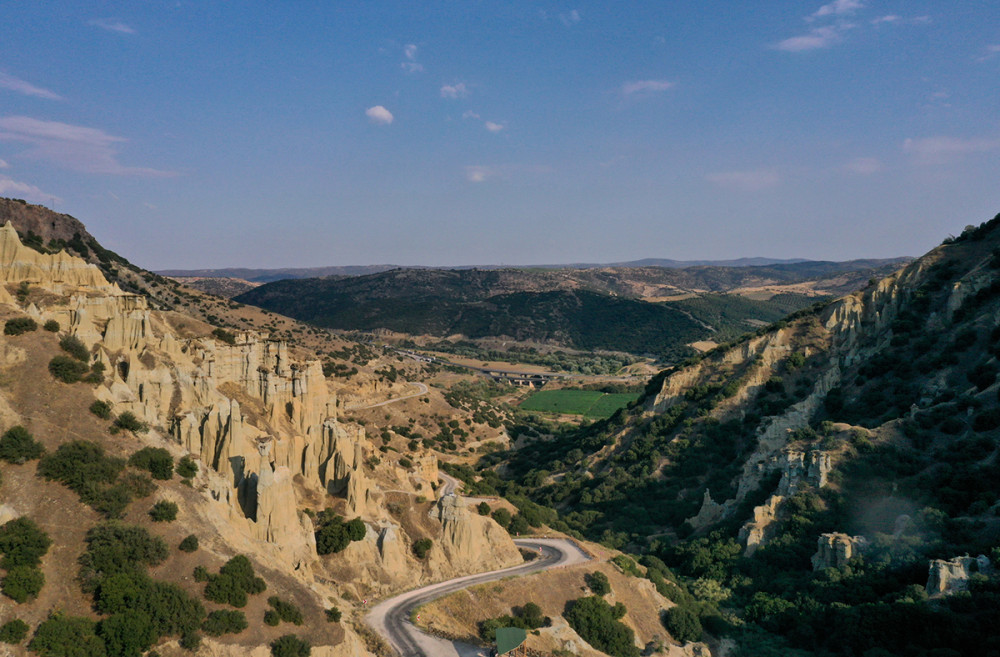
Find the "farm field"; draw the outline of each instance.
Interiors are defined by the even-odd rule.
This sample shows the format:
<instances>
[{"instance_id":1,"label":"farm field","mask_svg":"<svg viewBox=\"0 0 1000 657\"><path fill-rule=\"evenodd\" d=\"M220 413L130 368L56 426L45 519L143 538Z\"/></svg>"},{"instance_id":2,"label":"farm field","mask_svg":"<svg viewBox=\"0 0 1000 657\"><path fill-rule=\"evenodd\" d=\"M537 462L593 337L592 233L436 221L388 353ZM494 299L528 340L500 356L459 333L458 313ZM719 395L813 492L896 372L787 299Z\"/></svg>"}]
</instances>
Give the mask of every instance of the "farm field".
<instances>
[{"instance_id":1,"label":"farm field","mask_svg":"<svg viewBox=\"0 0 1000 657\"><path fill-rule=\"evenodd\" d=\"M590 418L600 419L609 417L635 399L638 395L627 393L604 393L597 391L562 389L560 390L542 390L533 394L520 405L521 410L540 412L580 415Z\"/></svg>"}]
</instances>

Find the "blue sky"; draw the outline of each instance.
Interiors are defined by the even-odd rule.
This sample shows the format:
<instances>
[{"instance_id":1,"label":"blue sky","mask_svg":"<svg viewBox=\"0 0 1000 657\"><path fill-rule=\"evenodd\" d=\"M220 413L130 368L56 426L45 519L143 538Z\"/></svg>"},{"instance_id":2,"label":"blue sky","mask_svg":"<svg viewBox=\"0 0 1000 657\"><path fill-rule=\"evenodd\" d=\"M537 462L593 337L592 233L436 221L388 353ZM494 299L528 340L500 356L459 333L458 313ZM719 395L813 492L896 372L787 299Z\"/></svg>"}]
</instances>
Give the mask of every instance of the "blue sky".
<instances>
[{"instance_id":1,"label":"blue sky","mask_svg":"<svg viewBox=\"0 0 1000 657\"><path fill-rule=\"evenodd\" d=\"M6 2L0 44L0 194L43 203L79 217L102 242L146 268L312 266L384 263L436 265L607 262L653 257L684 259L756 256L838 259L920 254L969 223L989 219L1000 210L1000 2L981 0L956 3L866 0L738 2L668 1L623 3L359 2Z\"/></svg>"}]
</instances>

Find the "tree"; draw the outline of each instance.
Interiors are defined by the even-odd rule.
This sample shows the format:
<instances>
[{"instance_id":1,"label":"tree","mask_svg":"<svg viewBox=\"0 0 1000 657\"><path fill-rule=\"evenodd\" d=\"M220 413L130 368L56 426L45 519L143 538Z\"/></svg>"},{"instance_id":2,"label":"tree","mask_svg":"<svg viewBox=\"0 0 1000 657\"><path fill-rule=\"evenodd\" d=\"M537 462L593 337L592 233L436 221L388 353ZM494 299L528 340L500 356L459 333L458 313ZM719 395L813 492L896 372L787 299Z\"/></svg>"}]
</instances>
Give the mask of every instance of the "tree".
<instances>
[{"instance_id":1,"label":"tree","mask_svg":"<svg viewBox=\"0 0 1000 657\"><path fill-rule=\"evenodd\" d=\"M426 555L432 546L432 542L430 538L422 538L413 543L413 552L419 559L423 559Z\"/></svg>"},{"instance_id":2,"label":"tree","mask_svg":"<svg viewBox=\"0 0 1000 657\"><path fill-rule=\"evenodd\" d=\"M510 524L512 517L510 512L505 508L498 508L492 512L491 517L502 527L507 529Z\"/></svg>"},{"instance_id":3,"label":"tree","mask_svg":"<svg viewBox=\"0 0 1000 657\"><path fill-rule=\"evenodd\" d=\"M95 634L96 622L86 618L65 616L57 611L38 626L34 635L27 648L41 657L107 657L104 641Z\"/></svg>"},{"instance_id":4,"label":"tree","mask_svg":"<svg viewBox=\"0 0 1000 657\"><path fill-rule=\"evenodd\" d=\"M170 522L176 519L178 511L178 505L172 501L162 500L153 505L149 512L150 516L154 522Z\"/></svg>"},{"instance_id":5,"label":"tree","mask_svg":"<svg viewBox=\"0 0 1000 657\"><path fill-rule=\"evenodd\" d=\"M639 657L639 651L634 644L634 632L616 619L617 611L602 598L597 596L590 596L574 601L564 616L574 630L593 647L614 657Z\"/></svg>"},{"instance_id":6,"label":"tree","mask_svg":"<svg viewBox=\"0 0 1000 657\"><path fill-rule=\"evenodd\" d=\"M271 645L272 657L309 657L311 650L311 646L308 641L300 639L294 635L285 635L275 640Z\"/></svg>"},{"instance_id":7,"label":"tree","mask_svg":"<svg viewBox=\"0 0 1000 657\"><path fill-rule=\"evenodd\" d=\"M45 453L45 447L35 440L30 432L21 425L15 425L6 431L0 438L0 458L14 464L22 464L27 461L39 458Z\"/></svg>"},{"instance_id":8,"label":"tree","mask_svg":"<svg viewBox=\"0 0 1000 657\"><path fill-rule=\"evenodd\" d=\"M22 565L9 569L2 583L2 592L9 597L19 603L23 603L38 595L45 582L45 577L41 570L35 567Z\"/></svg>"},{"instance_id":9,"label":"tree","mask_svg":"<svg viewBox=\"0 0 1000 657\"><path fill-rule=\"evenodd\" d=\"M56 333L61 329L60 325L58 321L50 319L44 323L43 328L46 331Z\"/></svg>"},{"instance_id":10,"label":"tree","mask_svg":"<svg viewBox=\"0 0 1000 657\"><path fill-rule=\"evenodd\" d=\"M89 411L99 418L107 420L111 418L112 403L104 401L98 400L90 404Z\"/></svg>"},{"instance_id":11,"label":"tree","mask_svg":"<svg viewBox=\"0 0 1000 657\"><path fill-rule=\"evenodd\" d=\"M0 526L0 551L4 555L0 563L0 567L8 570L20 566L37 567L42 556L46 554L52 542L48 535L35 524L29 517L19 517Z\"/></svg>"},{"instance_id":12,"label":"tree","mask_svg":"<svg viewBox=\"0 0 1000 657\"><path fill-rule=\"evenodd\" d=\"M149 447L145 447L134 453L129 459L129 465L136 468L149 471L154 478L160 480L170 480L173 475L173 459L168 450L163 448Z\"/></svg>"},{"instance_id":13,"label":"tree","mask_svg":"<svg viewBox=\"0 0 1000 657\"><path fill-rule=\"evenodd\" d=\"M58 341L60 347L74 358L84 363L89 363L90 359L90 353L85 344L78 338L72 335L66 335Z\"/></svg>"},{"instance_id":14,"label":"tree","mask_svg":"<svg viewBox=\"0 0 1000 657\"><path fill-rule=\"evenodd\" d=\"M477 507L477 512L478 510L479 515L484 516L490 515L492 509L488 503L482 500Z\"/></svg>"},{"instance_id":15,"label":"tree","mask_svg":"<svg viewBox=\"0 0 1000 657\"><path fill-rule=\"evenodd\" d=\"M186 455L180 459L176 467L177 474L183 478L190 478L195 476L198 472L198 464L188 455Z\"/></svg>"},{"instance_id":16,"label":"tree","mask_svg":"<svg viewBox=\"0 0 1000 657\"><path fill-rule=\"evenodd\" d=\"M4 334L10 336L17 336L27 332L35 331L38 327L36 321L29 317L18 317L6 321L4 329Z\"/></svg>"},{"instance_id":17,"label":"tree","mask_svg":"<svg viewBox=\"0 0 1000 657\"><path fill-rule=\"evenodd\" d=\"M142 611L130 609L110 616L101 621L97 628L97 635L104 640L108 657L138 657L152 646L158 637L149 615Z\"/></svg>"},{"instance_id":18,"label":"tree","mask_svg":"<svg viewBox=\"0 0 1000 657\"><path fill-rule=\"evenodd\" d=\"M236 634L241 632L249 626L245 615L242 611L234 610L218 610L210 613L202 625L202 629L208 634L216 637L226 633Z\"/></svg>"},{"instance_id":19,"label":"tree","mask_svg":"<svg viewBox=\"0 0 1000 657\"><path fill-rule=\"evenodd\" d=\"M184 538L179 545L178 549L184 552L190 553L198 550L199 546L198 537L192 534Z\"/></svg>"},{"instance_id":20,"label":"tree","mask_svg":"<svg viewBox=\"0 0 1000 657\"><path fill-rule=\"evenodd\" d=\"M599 571L595 571L584 576L587 585L593 594L600 596L604 596L611 592L610 582L605 574Z\"/></svg>"},{"instance_id":21,"label":"tree","mask_svg":"<svg viewBox=\"0 0 1000 657\"><path fill-rule=\"evenodd\" d=\"M89 369L87 364L68 356L58 355L53 358L50 362L48 368L51 374L57 379L65 383L71 384L80 381Z\"/></svg>"},{"instance_id":22,"label":"tree","mask_svg":"<svg viewBox=\"0 0 1000 657\"><path fill-rule=\"evenodd\" d=\"M25 639L30 628L24 621L15 618L0 626L0 642L11 644L19 644Z\"/></svg>"},{"instance_id":23,"label":"tree","mask_svg":"<svg viewBox=\"0 0 1000 657\"><path fill-rule=\"evenodd\" d=\"M663 617L663 624L672 637L678 641L685 643L700 640L702 633L702 628L698 613L692 605L678 605L667 610Z\"/></svg>"}]
</instances>

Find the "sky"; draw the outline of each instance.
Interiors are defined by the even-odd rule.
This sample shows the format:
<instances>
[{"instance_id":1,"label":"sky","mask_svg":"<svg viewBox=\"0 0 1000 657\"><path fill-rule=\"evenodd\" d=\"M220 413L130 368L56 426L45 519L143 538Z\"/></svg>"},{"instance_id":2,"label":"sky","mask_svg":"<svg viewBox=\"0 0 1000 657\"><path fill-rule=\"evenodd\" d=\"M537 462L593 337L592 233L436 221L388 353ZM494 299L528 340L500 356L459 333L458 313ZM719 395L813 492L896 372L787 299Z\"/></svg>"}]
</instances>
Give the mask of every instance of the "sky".
<instances>
[{"instance_id":1,"label":"sky","mask_svg":"<svg viewBox=\"0 0 1000 657\"><path fill-rule=\"evenodd\" d=\"M994 0L876 0L790 1L485 2L479 1L377 2L70 2L4 2L0 38L0 196L23 198L76 216L105 245L145 268L300 267L371 264L441 265L615 262L644 258L717 259L755 256L838 260L922 254L947 236L1000 213L1000 4Z\"/></svg>"}]
</instances>

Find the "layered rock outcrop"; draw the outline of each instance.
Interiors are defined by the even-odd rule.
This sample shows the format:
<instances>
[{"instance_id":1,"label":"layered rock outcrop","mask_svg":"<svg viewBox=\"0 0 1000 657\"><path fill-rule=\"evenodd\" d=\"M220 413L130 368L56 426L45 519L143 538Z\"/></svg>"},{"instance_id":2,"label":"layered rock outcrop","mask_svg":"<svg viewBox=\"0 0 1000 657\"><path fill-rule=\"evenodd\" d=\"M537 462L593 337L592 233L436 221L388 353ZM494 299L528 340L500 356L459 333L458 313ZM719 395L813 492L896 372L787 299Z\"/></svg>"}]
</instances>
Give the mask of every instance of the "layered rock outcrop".
<instances>
[{"instance_id":1,"label":"layered rock outcrop","mask_svg":"<svg viewBox=\"0 0 1000 657\"><path fill-rule=\"evenodd\" d=\"M967 589L970 577L977 572L985 572L991 569L990 561L986 556L982 555L978 557L963 556L947 560L930 560L928 580L925 587L928 595L934 596L945 595L965 590Z\"/></svg>"},{"instance_id":2,"label":"layered rock outcrop","mask_svg":"<svg viewBox=\"0 0 1000 657\"><path fill-rule=\"evenodd\" d=\"M851 536L841 533L824 533L817 539L817 551L810 560L815 571L827 568L839 568L847 564L850 560L859 556L867 542L862 536Z\"/></svg>"}]
</instances>

